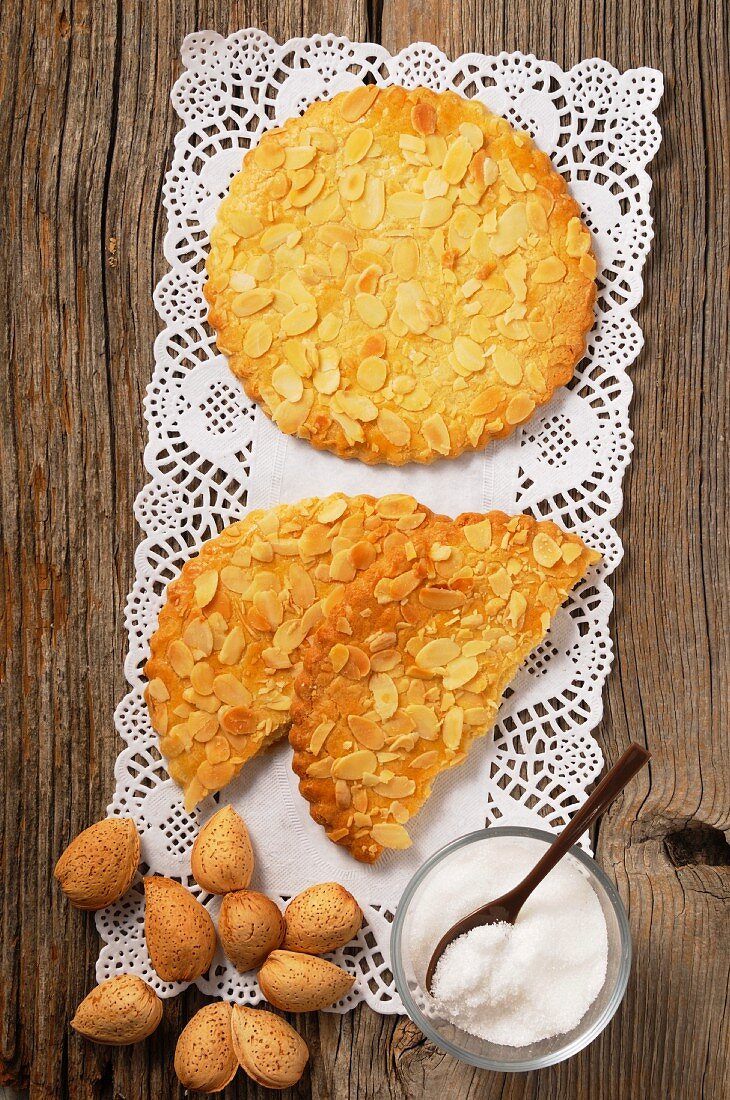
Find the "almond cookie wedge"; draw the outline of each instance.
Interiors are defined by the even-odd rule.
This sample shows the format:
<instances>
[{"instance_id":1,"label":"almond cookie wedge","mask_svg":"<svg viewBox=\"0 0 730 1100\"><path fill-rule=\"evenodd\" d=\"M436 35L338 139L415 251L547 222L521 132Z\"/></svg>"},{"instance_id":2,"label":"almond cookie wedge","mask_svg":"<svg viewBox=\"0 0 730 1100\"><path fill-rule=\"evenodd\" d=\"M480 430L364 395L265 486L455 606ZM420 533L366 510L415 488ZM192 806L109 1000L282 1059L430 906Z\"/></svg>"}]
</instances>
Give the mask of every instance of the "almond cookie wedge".
<instances>
[{"instance_id":1,"label":"almond cookie wedge","mask_svg":"<svg viewBox=\"0 0 730 1100\"><path fill-rule=\"evenodd\" d=\"M309 440L314 446L371 463L427 462L482 447L491 439L508 435L571 378L593 322L596 267L589 234L563 179L528 137L479 103L450 92L368 85L312 105L302 115L263 135L233 180L212 232L205 293L218 345L248 393L285 432Z\"/></svg>"},{"instance_id":2,"label":"almond cookie wedge","mask_svg":"<svg viewBox=\"0 0 730 1100\"><path fill-rule=\"evenodd\" d=\"M407 848L411 842L404 826L429 797L434 779L444 770L463 761L473 741L492 729L503 692L526 657L543 640L554 612L600 555L550 522L495 512L485 515L465 514L453 523L432 526L426 538L415 537L416 556L377 564L349 588L336 613L320 626L304 650L302 674L298 677L290 740L294 749L293 765L313 818L324 827L329 837L364 862L374 862L385 848Z\"/></svg>"},{"instance_id":3,"label":"almond cookie wedge","mask_svg":"<svg viewBox=\"0 0 730 1100\"><path fill-rule=\"evenodd\" d=\"M300 646L327 614L335 616L346 585L374 563L398 555L432 514L412 497L397 494L378 499L335 494L324 499L313 498L263 511L254 511L202 546L199 555L186 563L179 577L169 585L145 671L149 679L145 695L170 775L185 789L185 807L190 810L206 795L224 786L238 773L246 761L288 732L294 678L300 669Z\"/></svg>"}]
</instances>

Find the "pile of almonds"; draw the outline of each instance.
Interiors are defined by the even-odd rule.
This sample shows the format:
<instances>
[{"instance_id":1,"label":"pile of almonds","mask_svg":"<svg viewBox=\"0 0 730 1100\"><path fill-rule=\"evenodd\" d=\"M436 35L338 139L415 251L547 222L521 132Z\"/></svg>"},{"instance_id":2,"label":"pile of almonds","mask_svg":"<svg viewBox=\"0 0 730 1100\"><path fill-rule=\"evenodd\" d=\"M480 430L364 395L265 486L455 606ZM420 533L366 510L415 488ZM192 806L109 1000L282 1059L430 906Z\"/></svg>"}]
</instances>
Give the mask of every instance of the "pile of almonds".
<instances>
[{"instance_id":1,"label":"pile of almonds","mask_svg":"<svg viewBox=\"0 0 730 1100\"><path fill-rule=\"evenodd\" d=\"M210 894L223 895L217 931L225 954L240 972L257 969L261 992L276 1009L297 1012L313 1011L329 1006L347 994L356 978L320 956L344 946L360 931L363 913L352 895L337 883L322 883L307 888L291 900L284 913L265 895L248 889L254 870L254 855L245 823L231 807L218 810L200 831L192 849L191 870L197 884ZM209 1094L225 1089L240 1066L252 1080L270 1089L284 1089L298 1082L310 1056L305 1041L286 1021L265 1010L214 1002L200 1009L179 1035L174 1063L178 1078L186 1088ZM217 947L216 929L206 908L181 883L160 875L145 878L145 935L152 966L162 981L190 982L207 972ZM133 819L110 818L95 824L75 838L61 856L54 872L66 897L78 908L97 911L119 900L131 886L141 857L139 836ZM162 1019L162 1002L151 987L134 974L121 974L98 985L80 1004L70 1026L97 1043L116 1045L134 1044L152 1035Z\"/></svg>"}]
</instances>

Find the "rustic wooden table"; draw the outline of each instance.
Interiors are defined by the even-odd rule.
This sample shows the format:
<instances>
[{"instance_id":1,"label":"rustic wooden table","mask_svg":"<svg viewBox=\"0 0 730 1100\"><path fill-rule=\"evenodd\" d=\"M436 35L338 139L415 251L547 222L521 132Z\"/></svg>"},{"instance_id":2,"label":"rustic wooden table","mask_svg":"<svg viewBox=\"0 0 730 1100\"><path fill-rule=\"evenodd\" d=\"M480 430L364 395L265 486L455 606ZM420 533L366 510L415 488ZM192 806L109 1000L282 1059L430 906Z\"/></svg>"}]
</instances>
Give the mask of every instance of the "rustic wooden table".
<instances>
[{"instance_id":1,"label":"rustic wooden table","mask_svg":"<svg viewBox=\"0 0 730 1100\"><path fill-rule=\"evenodd\" d=\"M615 579L614 662L599 739L611 759L633 738L650 745L652 768L605 817L597 838L597 853L629 908L637 956L625 1004L601 1039L567 1064L536 1074L510 1077L475 1071L441 1055L406 1018L377 1016L365 1007L345 1016L319 1015L296 1020L312 1050L310 1067L295 1097L451 1097L617 1100L717 1100L728 1095L729 1062L727 901L730 890L728 727L729 565L727 457L730 222L727 9L723 0L424 0L219 2L215 0L26 0L2 4L0 141L7 174L0 212L4 322L1 327L3 572L2 637L3 734L2 955L0 1084L29 1089L32 1100L68 1097L155 1100L182 1096L170 1066L176 1035L201 998L194 990L166 1007L164 1024L149 1043L119 1052L83 1043L66 1025L74 1007L93 983L98 941L93 921L68 908L50 879L53 863L71 836L104 813L119 745L111 715L124 690L122 612L138 537L131 504L144 479L142 398L152 370L152 342L158 327L150 292L163 271L161 186L177 124L167 94L178 72L180 40L192 29L260 26L279 39L329 30L396 48L426 38L449 53L522 49L566 66L597 53L622 69L645 63L664 70L663 145L652 169L657 240L646 270L646 294L637 314L647 346L633 369L635 451L619 526L628 553ZM264 1096L241 1075L226 1096Z\"/></svg>"}]
</instances>

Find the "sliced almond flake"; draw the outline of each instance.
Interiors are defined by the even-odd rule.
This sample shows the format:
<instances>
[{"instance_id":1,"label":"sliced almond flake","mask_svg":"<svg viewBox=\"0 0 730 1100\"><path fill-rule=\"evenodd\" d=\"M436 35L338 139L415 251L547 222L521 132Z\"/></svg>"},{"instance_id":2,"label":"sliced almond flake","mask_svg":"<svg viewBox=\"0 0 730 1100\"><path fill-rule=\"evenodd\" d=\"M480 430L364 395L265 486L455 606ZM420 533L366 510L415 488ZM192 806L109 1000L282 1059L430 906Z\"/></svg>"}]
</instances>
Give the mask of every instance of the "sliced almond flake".
<instances>
[{"instance_id":1,"label":"sliced almond flake","mask_svg":"<svg viewBox=\"0 0 730 1100\"><path fill-rule=\"evenodd\" d=\"M282 397L290 401L296 402L300 399L303 393L303 383L301 378L289 364L282 364L273 371L272 378L272 384L277 393Z\"/></svg>"},{"instance_id":2,"label":"sliced almond flake","mask_svg":"<svg viewBox=\"0 0 730 1100\"><path fill-rule=\"evenodd\" d=\"M344 120L348 122L355 122L365 115L373 105L380 91L375 85L360 85L348 93L341 102L340 111Z\"/></svg>"}]
</instances>

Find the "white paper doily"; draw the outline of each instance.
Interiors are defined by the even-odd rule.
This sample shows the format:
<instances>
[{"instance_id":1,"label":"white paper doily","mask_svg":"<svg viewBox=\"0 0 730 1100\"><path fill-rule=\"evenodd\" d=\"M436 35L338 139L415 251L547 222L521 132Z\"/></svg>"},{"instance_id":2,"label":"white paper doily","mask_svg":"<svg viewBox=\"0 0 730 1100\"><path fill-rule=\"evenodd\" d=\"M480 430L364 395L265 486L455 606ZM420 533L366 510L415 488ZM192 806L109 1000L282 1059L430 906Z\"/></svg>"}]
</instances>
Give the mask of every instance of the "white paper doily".
<instances>
[{"instance_id":1,"label":"white paper doily","mask_svg":"<svg viewBox=\"0 0 730 1100\"><path fill-rule=\"evenodd\" d=\"M116 763L116 790L108 813L134 816L142 833L142 858L149 871L179 878L191 886L189 854L199 821L184 812L178 787L167 778L142 696L144 663L165 587L200 543L252 507L337 490L380 493L401 489L450 514L495 506L552 518L604 553L603 561L558 615L547 640L532 656L508 692L494 736L482 739L463 766L442 777L426 807L409 826L414 842L410 851L386 853L375 867L360 865L327 840L299 796L285 743L253 762L219 798L236 806L249 826L258 858L253 886L283 901L312 882L337 879L353 891L365 910L367 924L354 943L333 957L358 976L352 993L333 1010L343 1012L363 1000L382 1013L402 1011L389 968L389 922L404 885L426 856L459 834L498 820L558 828L603 767L601 751L591 735L602 714L601 690L612 659L608 623L613 598L605 580L621 559L622 548L610 524L622 507L621 480L631 452L629 367L642 347L641 333L631 314L642 294L641 272L652 236L646 163L656 154L661 135L654 114L664 88L659 71L643 68L620 73L601 59L586 60L567 72L531 56L467 54L452 62L433 46L418 42L393 57L380 46L327 36L277 43L256 29L224 37L205 31L183 42L184 72L173 88L172 101L183 122L163 192L169 223L164 246L170 269L157 286L154 302L165 326L155 344L155 367L145 406L150 438L143 457L151 479L136 500L136 515L145 535L135 555L136 579L125 613L130 645L124 669L131 689L116 711L116 724L125 746ZM206 324L202 286L208 235L219 203L247 150L265 130L320 99L363 80L453 89L478 99L533 136L569 183L593 233L600 271L596 326L574 380L524 429L486 451L426 467L374 468L336 458L282 435L251 403L219 354ZM100 981L124 969L142 975L165 998L183 987L161 982L150 966L143 935L143 902L139 884L119 904L96 915L104 943L96 970ZM239 975L219 951L209 974L196 984L209 995L254 1004L261 998L253 975ZM201 809L201 821L217 807L211 798ZM214 918L221 903L202 895Z\"/></svg>"}]
</instances>

